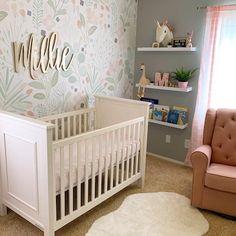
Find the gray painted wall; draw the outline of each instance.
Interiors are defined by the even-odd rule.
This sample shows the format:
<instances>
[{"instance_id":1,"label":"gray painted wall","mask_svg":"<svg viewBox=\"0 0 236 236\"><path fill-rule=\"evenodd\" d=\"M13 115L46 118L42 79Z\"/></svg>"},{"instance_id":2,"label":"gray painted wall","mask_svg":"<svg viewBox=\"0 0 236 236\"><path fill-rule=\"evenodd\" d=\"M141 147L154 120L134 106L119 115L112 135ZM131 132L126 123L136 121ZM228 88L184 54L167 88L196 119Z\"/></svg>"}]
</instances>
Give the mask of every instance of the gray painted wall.
<instances>
[{"instance_id":1,"label":"gray painted wall","mask_svg":"<svg viewBox=\"0 0 236 236\"><path fill-rule=\"evenodd\" d=\"M139 0L138 9L137 32L137 47L141 47L150 46L155 40L155 25L154 20L157 19L161 21L167 18L169 22L175 29L174 36L184 36L187 32L194 31L193 41L193 45L197 47L197 52L136 52L135 73L136 82L138 82L141 74L139 68L141 63L145 63L146 67L146 74L149 79L154 80L154 74L156 71L167 72L172 72L177 68L183 66L187 68L193 68L200 67L200 62L204 30L206 10L197 11L197 6L213 5L220 4L231 4L236 3L236 1L198 0L180 0L176 1L170 0ZM148 143L148 152L154 153L180 161L184 161L187 151L184 147L185 139L190 139L191 133L191 127L197 93L198 77L199 73L197 73L195 77L190 82L190 86L193 86L193 91L189 93L172 92L157 90L146 90L145 96L159 99L159 104L168 105L172 106L173 105L187 106L189 109L189 127L184 130L180 130L154 124L149 124ZM171 135L171 143L169 144L165 142L165 135ZM136 98L137 90L135 87L134 92L134 98Z\"/></svg>"}]
</instances>

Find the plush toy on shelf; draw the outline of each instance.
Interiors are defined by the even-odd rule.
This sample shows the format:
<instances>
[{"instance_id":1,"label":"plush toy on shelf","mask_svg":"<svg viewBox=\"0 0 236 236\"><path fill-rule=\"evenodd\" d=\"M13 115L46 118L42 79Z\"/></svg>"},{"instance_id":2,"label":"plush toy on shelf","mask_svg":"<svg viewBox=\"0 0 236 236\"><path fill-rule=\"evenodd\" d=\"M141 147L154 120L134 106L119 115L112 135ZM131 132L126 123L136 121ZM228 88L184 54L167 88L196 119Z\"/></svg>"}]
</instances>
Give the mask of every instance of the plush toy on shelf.
<instances>
[{"instance_id":1,"label":"plush toy on shelf","mask_svg":"<svg viewBox=\"0 0 236 236\"><path fill-rule=\"evenodd\" d=\"M186 47L191 48L192 48L192 44L193 30L190 34L188 31L187 36L186 43Z\"/></svg>"},{"instance_id":2,"label":"plush toy on shelf","mask_svg":"<svg viewBox=\"0 0 236 236\"><path fill-rule=\"evenodd\" d=\"M140 67L140 69L142 72L142 74L138 84L138 91L137 96L141 98L142 97L144 97L145 91L145 86L150 84L150 80L146 78L145 65L142 63Z\"/></svg>"}]
</instances>

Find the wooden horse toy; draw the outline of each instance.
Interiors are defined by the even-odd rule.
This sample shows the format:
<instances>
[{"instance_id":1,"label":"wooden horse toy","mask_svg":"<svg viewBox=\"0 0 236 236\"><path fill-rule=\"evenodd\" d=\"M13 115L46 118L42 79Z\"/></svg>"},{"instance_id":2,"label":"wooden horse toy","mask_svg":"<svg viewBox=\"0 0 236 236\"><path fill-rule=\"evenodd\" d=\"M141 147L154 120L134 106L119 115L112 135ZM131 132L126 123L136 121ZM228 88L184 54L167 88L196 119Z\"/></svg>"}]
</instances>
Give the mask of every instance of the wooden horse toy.
<instances>
[{"instance_id":1,"label":"wooden horse toy","mask_svg":"<svg viewBox=\"0 0 236 236\"><path fill-rule=\"evenodd\" d=\"M160 24L158 20L156 23L157 25L156 32L156 40L153 44L152 46L155 47L160 47L160 45L167 47L168 44L172 42L173 38L173 32L172 34L173 29L168 25L168 21L166 19L164 22Z\"/></svg>"},{"instance_id":2,"label":"wooden horse toy","mask_svg":"<svg viewBox=\"0 0 236 236\"><path fill-rule=\"evenodd\" d=\"M150 84L150 80L146 78L145 65L143 64L141 64L140 69L142 72L142 74L138 84L138 92L137 96L141 98L142 97L144 97L145 90L145 86Z\"/></svg>"}]
</instances>

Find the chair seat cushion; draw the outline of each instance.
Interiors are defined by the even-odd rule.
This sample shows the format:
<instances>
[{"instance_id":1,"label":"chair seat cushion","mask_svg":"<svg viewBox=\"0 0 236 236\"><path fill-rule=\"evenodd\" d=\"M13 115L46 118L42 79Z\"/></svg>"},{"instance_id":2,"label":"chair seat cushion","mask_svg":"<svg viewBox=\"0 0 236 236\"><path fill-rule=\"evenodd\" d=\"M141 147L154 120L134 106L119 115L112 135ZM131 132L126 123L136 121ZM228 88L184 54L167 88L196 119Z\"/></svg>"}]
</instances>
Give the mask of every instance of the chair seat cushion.
<instances>
[{"instance_id":1,"label":"chair seat cushion","mask_svg":"<svg viewBox=\"0 0 236 236\"><path fill-rule=\"evenodd\" d=\"M206 174L205 179L205 185L210 188L215 189L222 191L234 193L236 193L236 168L235 166L231 166L220 164L218 164L212 163L209 167Z\"/></svg>"}]
</instances>

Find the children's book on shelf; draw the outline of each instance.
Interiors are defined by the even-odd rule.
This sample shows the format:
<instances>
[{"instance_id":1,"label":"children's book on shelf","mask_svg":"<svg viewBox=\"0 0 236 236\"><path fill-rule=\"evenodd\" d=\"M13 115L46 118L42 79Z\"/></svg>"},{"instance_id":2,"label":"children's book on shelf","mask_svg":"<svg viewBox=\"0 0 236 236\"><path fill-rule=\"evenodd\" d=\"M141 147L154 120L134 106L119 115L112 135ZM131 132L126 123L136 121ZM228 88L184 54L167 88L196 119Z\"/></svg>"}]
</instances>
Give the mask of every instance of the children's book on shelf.
<instances>
[{"instance_id":1,"label":"children's book on shelf","mask_svg":"<svg viewBox=\"0 0 236 236\"><path fill-rule=\"evenodd\" d=\"M174 111L173 109L169 111L167 121L168 123L177 124L178 122L179 114L175 109Z\"/></svg>"},{"instance_id":2,"label":"children's book on shelf","mask_svg":"<svg viewBox=\"0 0 236 236\"><path fill-rule=\"evenodd\" d=\"M160 121L167 122L167 118L169 110L170 110L169 106L159 105L154 105L153 108L153 119L156 120Z\"/></svg>"},{"instance_id":3,"label":"children's book on shelf","mask_svg":"<svg viewBox=\"0 0 236 236\"><path fill-rule=\"evenodd\" d=\"M179 125L185 125L188 121L188 108L186 107L177 106L173 106L173 110L177 112L179 115L177 123Z\"/></svg>"},{"instance_id":4,"label":"children's book on shelf","mask_svg":"<svg viewBox=\"0 0 236 236\"><path fill-rule=\"evenodd\" d=\"M159 102L159 100L157 99L149 98L147 97L143 97L139 100L151 103L149 107L149 119L153 119L153 108L154 104L158 104Z\"/></svg>"},{"instance_id":5,"label":"children's book on shelf","mask_svg":"<svg viewBox=\"0 0 236 236\"><path fill-rule=\"evenodd\" d=\"M157 99L150 98L146 97L144 97L140 98L141 101L150 102L153 106L155 104L159 104L159 100Z\"/></svg>"}]
</instances>

